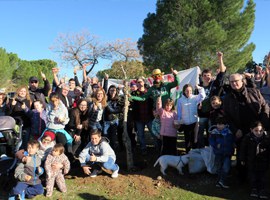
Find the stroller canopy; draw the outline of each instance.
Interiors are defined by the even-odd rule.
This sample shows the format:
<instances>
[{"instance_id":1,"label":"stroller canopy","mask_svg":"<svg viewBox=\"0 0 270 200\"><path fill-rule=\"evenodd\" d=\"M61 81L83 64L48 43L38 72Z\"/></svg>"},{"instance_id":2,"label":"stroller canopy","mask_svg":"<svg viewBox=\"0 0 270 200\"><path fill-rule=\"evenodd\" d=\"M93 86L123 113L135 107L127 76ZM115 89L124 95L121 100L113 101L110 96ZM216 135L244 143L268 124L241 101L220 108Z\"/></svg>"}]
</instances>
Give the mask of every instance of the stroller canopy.
<instances>
[{"instance_id":1,"label":"stroller canopy","mask_svg":"<svg viewBox=\"0 0 270 200\"><path fill-rule=\"evenodd\" d=\"M0 116L0 130L14 129L16 124L15 119L9 116Z\"/></svg>"}]
</instances>

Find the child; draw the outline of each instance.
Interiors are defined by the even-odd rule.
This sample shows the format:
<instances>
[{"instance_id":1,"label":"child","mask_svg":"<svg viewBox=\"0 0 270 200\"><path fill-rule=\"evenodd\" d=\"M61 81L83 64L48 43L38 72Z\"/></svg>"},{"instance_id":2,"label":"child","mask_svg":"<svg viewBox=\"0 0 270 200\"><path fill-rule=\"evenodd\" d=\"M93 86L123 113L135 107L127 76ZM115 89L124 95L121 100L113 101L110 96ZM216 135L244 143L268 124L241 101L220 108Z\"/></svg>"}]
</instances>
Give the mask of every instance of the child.
<instances>
[{"instance_id":1,"label":"child","mask_svg":"<svg viewBox=\"0 0 270 200\"><path fill-rule=\"evenodd\" d=\"M19 195L21 199L25 199L25 195L28 198L32 198L36 196L37 195L43 194L44 190L40 180L39 177L44 171L42 167L40 167L41 163L41 160L37 153L39 149L39 145L38 141L34 140L32 140L28 142L27 146L27 150L28 151L23 154L26 155L25 162L26 163L22 162L16 167L14 176L19 180L16 185L12 190L9 197L9 200L15 200L16 195Z\"/></svg>"},{"instance_id":2,"label":"child","mask_svg":"<svg viewBox=\"0 0 270 200\"><path fill-rule=\"evenodd\" d=\"M230 169L231 163L231 156L233 155L234 151L234 136L228 127L227 122L227 120L223 117L221 117L216 119L217 123L217 125L211 126L209 132L210 132L210 136L209 141L210 145L213 149L215 156L215 166L217 170L218 174L218 181L216 185L216 187L221 187L226 189L229 188L227 181L227 177Z\"/></svg>"},{"instance_id":3,"label":"child","mask_svg":"<svg viewBox=\"0 0 270 200\"><path fill-rule=\"evenodd\" d=\"M70 163L67 157L64 153L64 147L61 143L57 143L53 148L51 152L47 157L46 161L45 162L45 168L47 177L46 178L46 197L51 197L53 192L54 185L55 181L58 187L61 192L66 192L67 190L65 182L64 175L68 173L70 169ZM60 169L55 170L52 166L54 162L60 163L64 166Z\"/></svg>"},{"instance_id":4,"label":"child","mask_svg":"<svg viewBox=\"0 0 270 200\"><path fill-rule=\"evenodd\" d=\"M248 169L251 186L251 192L250 196L254 197L258 197L261 199L268 199L268 196L265 194L264 187L265 186L264 181L269 164L269 160L270 152L269 150L270 146L270 139L264 130L262 123L257 121L253 123L250 130L251 132L244 137L241 144L240 153L240 160L242 165L246 165Z\"/></svg>"},{"instance_id":5,"label":"child","mask_svg":"<svg viewBox=\"0 0 270 200\"><path fill-rule=\"evenodd\" d=\"M210 99L211 104L211 108L209 116L209 120L210 126L215 125L217 124L216 119L219 117L224 117L225 115L222 105L222 101L220 97L218 96L212 96Z\"/></svg>"},{"instance_id":6,"label":"child","mask_svg":"<svg viewBox=\"0 0 270 200\"><path fill-rule=\"evenodd\" d=\"M108 139L104 137L101 137L101 133L100 131L96 129L91 134L91 140L79 155L79 160L83 169L84 173L88 175L93 178L97 176L102 171L95 169L90 175L90 171L91 167L87 165L90 161L90 165L92 166L96 163L100 168L100 166L106 170L111 170L112 172L111 178L117 178L118 176L119 167L116 163L115 165L116 157L115 153L111 147L108 142Z\"/></svg>"},{"instance_id":7,"label":"child","mask_svg":"<svg viewBox=\"0 0 270 200\"><path fill-rule=\"evenodd\" d=\"M35 100L37 101L33 102L34 108L33 110L30 110L24 103L21 107L25 112L27 116L31 119L31 127L30 138L33 139L37 140L42 134L46 127L47 121L46 111L43 106L42 102L39 100Z\"/></svg>"},{"instance_id":8,"label":"child","mask_svg":"<svg viewBox=\"0 0 270 200\"><path fill-rule=\"evenodd\" d=\"M179 99L177 103L177 108L178 120L181 124L181 128L184 132L185 142L186 153L188 153L190 149L190 148L194 148L196 143L197 143L198 127L198 120L199 122L197 111L197 107L200 102L205 98L205 95L204 88L200 87L201 86L196 86L199 92L199 95L193 95L193 89L191 85L190 84L186 84L183 88L183 95Z\"/></svg>"},{"instance_id":9,"label":"child","mask_svg":"<svg viewBox=\"0 0 270 200\"><path fill-rule=\"evenodd\" d=\"M162 101L160 96L159 98L158 96L156 104L157 102L156 108L158 113L160 117L161 125L160 134L162 142L162 147L161 154L164 155L177 155L177 130L174 124L174 120L178 119L177 118L177 115L174 108L174 101L170 99L167 99L165 103L165 107L163 110L162 105Z\"/></svg>"},{"instance_id":10,"label":"child","mask_svg":"<svg viewBox=\"0 0 270 200\"><path fill-rule=\"evenodd\" d=\"M52 150L55 144L56 144L55 139L55 133L51 131L48 130L44 132L43 136L38 139L39 145L40 143L40 148L38 153L42 160L43 161L45 161L48 155Z\"/></svg>"},{"instance_id":11,"label":"child","mask_svg":"<svg viewBox=\"0 0 270 200\"><path fill-rule=\"evenodd\" d=\"M156 148L159 153L160 153L161 147L161 143L162 145L161 140L160 131L161 125L160 118L157 112L155 111L153 111L153 114L155 118L153 119L152 124L152 131L153 135L157 138L156 144L157 142Z\"/></svg>"}]
</instances>

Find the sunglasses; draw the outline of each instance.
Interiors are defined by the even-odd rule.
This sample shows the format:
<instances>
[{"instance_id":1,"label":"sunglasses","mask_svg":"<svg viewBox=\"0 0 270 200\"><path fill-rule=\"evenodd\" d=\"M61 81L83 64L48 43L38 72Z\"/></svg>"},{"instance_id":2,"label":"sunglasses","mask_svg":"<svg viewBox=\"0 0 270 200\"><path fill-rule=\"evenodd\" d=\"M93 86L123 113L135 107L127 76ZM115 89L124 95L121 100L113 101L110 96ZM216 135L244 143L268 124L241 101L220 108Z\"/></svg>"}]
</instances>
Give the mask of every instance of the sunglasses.
<instances>
[{"instance_id":1,"label":"sunglasses","mask_svg":"<svg viewBox=\"0 0 270 200\"><path fill-rule=\"evenodd\" d=\"M162 77L162 74L155 74L157 75L152 75L153 78L158 78Z\"/></svg>"},{"instance_id":2,"label":"sunglasses","mask_svg":"<svg viewBox=\"0 0 270 200\"><path fill-rule=\"evenodd\" d=\"M38 83L38 81L31 81L31 83Z\"/></svg>"}]
</instances>

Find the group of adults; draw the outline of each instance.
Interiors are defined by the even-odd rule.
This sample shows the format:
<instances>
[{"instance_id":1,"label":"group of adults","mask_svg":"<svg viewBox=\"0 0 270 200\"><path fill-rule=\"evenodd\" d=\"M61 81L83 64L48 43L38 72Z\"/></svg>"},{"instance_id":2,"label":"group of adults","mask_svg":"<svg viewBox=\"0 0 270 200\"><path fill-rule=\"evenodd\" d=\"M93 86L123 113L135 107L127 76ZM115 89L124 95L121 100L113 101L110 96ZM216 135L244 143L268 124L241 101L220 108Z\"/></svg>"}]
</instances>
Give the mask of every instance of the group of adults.
<instances>
[{"instance_id":1,"label":"group of adults","mask_svg":"<svg viewBox=\"0 0 270 200\"><path fill-rule=\"evenodd\" d=\"M46 130L53 130L56 134L56 141L64 144L68 152L74 155L89 142L90 132L96 129L102 130L103 134L110 139L110 143L113 149L123 149L122 135L123 131L123 114L124 102L119 87L112 85L108 88L108 77L106 75L103 88L97 78L90 78L86 76L86 66L83 66L83 81L81 85L78 80L76 71L74 71L74 77L69 80L67 85L63 80L58 78L58 70L54 68L52 71L54 78L52 88L44 73L40 73L44 86L39 88L40 80L36 77L30 77L28 86L22 86L17 88L15 97L11 99L7 99L6 93L0 90L0 115L9 115L16 118L19 117L23 122L23 148L31 136L36 139ZM204 88L206 95L206 100L215 95L222 96L224 112L229 122L230 127L240 142L243 135L248 133L251 122L258 120L262 122L267 130L269 125L269 110L270 94L269 90L270 84L269 67L266 68L266 73L261 73L262 69L258 67L258 73L253 75L248 73L242 74L232 74L229 78L229 87L225 87L226 68L223 62L223 54L218 52L219 67L215 79L211 70L206 69L201 72L201 81L200 86ZM181 83L177 75L177 71L172 69L172 74L175 76L173 82L164 82L163 77L163 73L159 68L152 71L153 84L151 87L146 84L144 77L139 77L130 83L131 95L128 116L128 133L130 137L133 149L139 141L141 154L146 154L145 129L146 125L152 135L153 110L155 110L155 104L157 97L161 96L163 103L170 97L170 90ZM208 130L208 118L203 115L199 119L199 126L197 147L203 147L206 145L204 137L205 130ZM265 78L265 84L258 84L258 78L262 82L264 77L256 75L263 74ZM153 136L157 148L159 148L156 138ZM264 85L264 87L257 88Z\"/></svg>"}]
</instances>

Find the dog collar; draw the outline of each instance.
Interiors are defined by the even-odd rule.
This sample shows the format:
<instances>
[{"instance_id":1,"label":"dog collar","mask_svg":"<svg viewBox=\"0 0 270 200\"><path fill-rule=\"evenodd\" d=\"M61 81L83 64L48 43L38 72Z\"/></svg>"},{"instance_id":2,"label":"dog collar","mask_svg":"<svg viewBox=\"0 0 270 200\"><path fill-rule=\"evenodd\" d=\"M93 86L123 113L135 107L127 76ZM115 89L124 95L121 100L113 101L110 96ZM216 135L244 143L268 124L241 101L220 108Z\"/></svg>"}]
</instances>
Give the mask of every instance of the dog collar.
<instances>
[{"instance_id":1,"label":"dog collar","mask_svg":"<svg viewBox=\"0 0 270 200\"><path fill-rule=\"evenodd\" d=\"M183 166L184 166L184 164L181 158L181 156L178 157L180 157L177 165L176 166L177 168L181 161Z\"/></svg>"}]
</instances>

